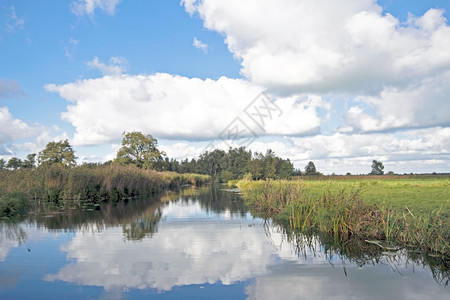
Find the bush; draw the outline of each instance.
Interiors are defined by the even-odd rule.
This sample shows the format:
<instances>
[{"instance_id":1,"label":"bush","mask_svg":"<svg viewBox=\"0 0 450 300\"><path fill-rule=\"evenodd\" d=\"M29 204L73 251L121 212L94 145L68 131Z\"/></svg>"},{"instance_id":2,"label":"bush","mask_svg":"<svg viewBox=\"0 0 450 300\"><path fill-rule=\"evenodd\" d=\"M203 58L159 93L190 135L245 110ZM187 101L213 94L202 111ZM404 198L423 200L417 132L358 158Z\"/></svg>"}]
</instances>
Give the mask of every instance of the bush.
<instances>
[{"instance_id":1,"label":"bush","mask_svg":"<svg viewBox=\"0 0 450 300\"><path fill-rule=\"evenodd\" d=\"M12 218L21 215L26 214L29 206L28 198L26 194L22 192L10 192L0 198L0 218Z\"/></svg>"}]
</instances>

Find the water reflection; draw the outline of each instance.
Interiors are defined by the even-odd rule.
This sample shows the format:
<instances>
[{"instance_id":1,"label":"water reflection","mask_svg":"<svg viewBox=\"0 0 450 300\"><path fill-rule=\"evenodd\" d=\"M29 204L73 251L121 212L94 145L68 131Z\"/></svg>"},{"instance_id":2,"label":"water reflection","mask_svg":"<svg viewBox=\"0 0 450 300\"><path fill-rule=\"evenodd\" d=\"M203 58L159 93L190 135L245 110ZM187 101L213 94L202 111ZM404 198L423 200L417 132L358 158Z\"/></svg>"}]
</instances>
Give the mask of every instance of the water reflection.
<instances>
[{"instance_id":1,"label":"water reflection","mask_svg":"<svg viewBox=\"0 0 450 300\"><path fill-rule=\"evenodd\" d=\"M294 250L297 255L305 260L312 256L323 256L328 263L332 265L338 264L342 266L343 273L347 276L346 265L354 265L361 270L365 266L387 265L394 272L403 277L403 269L425 269L430 271L433 279L440 285L444 286L448 286L450 279L450 262L448 257L436 256L430 256L414 250L400 249L387 251L374 244L364 240L357 239L353 239L343 242L339 242L335 240L330 236L305 235L305 234L290 231L284 227L279 225L270 224L266 221L265 231L270 240L274 228L277 228L277 232L282 231L286 240L294 246Z\"/></svg>"},{"instance_id":2,"label":"water reflection","mask_svg":"<svg viewBox=\"0 0 450 300\"><path fill-rule=\"evenodd\" d=\"M24 243L27 237L27 234L20 224L16 223L0 223L0 262L4 261L8 255L11 249L19 246ZM24 269L0 270L0 289L11 288L15 286L17 282L24 272Z\"/></svg>"},{"instance_id":3,"label":"water reflection","mask_svg":"<svg viewBox=\"0 0 450 300\"><path fill-rule=\"evenodd\" d=\"M9 252L11 248L17 247L24 242L27 238L27 233L20 224L16 222L4 223L0 223L0 262L4 261Z\"/></svg>"},{"instance_id":4,"label":"water reflection","mask_svg":"<svg viewBox=\"0 0 450 300\"><path fill-rule=\"evenodd\" d=\"M35 223L39 227L45 228L52 231L91 232L99 232L109 227L115 227L119 225L123 225L125 236L131 239L139 239L152 234L157 230L157 224L160 218L158 212L160 205L159 196L154 198L134 199L132 201L126 202L99 204L67 203L62 207L47 207L38 209L28 217L28 223Z\"/></svg>"},{"instance_id":5,"label":"water reflection","mask_svg":"<svg viewBox=\"0 0 450 300\"><path fill-rule=\"evenodd\" d=\"M351 265L347 266L348 277L344 276L341 268L333 268L323 265L299 265L284 261L278 265L270 266L266 275L255 279L255 283L247 287L248 299L448 299L449 295L448 290L431 285L428 278L422 270L415 270L408 268L402 269L403 277L385 268L356 268Z\"/></svg>"},{"instance_id":6,"label":"water reflection","mask_svg":"<svg viewBox=\"0 0 450 300\"><path fill-rule=\"evenodd\" d=\"M255 222L252 217L236 207L223 205L214 206L215 201L206 201L207 197L195 202L189 196L165 203L160 209L158 216L164 216L158 226L158 232L141 240L141 243L131 243L118 237L122 234L122 227L110 227L97 234L87 236L80 232L76 233L73 239L67 244L63 246L62 251L67 252L67 258L74 261L60 269L58 273L46 275L45 281L61 280L78 284L103 286L107 290L135 288L141 289L154 288L165 292L176 286L222 282L225 285L266 274L268 264L275 259L272 245L264 236L264 231L260 230L259 220ZM235 197L230 197L230 205Z\"/></svg>"},{"instance_id":7,"label":"water reflection","mask_svg":"<svg viewBox=\"0 0 450 300\"><path fill-rule=\"evenodd\" d=\"M5 268L3 264L5 263L10 256L11 252L20 248L21 251L17 255L22 261L27 256L32 255L33 247L30 245L48 236L48 230L40 230L25 223L14 221L10 221L8 222L0 222L0 290L13 288L24 274L26 273L27 268L13 264L8 266Z\"/></svg>"},{"instance_id":8,"label":"water reflection","mask_svg":"<svg viewBox=\"0 0 450 300\"><path fill-rule=\"evenodd\" d=\"M28 223L36 223L38 227L42 227L50 230L59 231L61 230L68 231L96 232L104 230L109 227L122 226L125 239L138 240L152 235L157 231L159 221L163 217L161 209L162 206L170 205L170 202L176 200L189 206L193 203L198 206L198 210L206 214L215 213L215 214L230 213L245 216L247 211L238 193L226 193L219 188L215 187L192 188L184 189L178 192L168 192L161 196L156 196L151 199L146 198L142 199L134 199L128 202L89 205L78 202L74 203L67 202L65 206L61 207L48 206L42 205L35 208L34 213L29 216L27 220ZM165 214L173 217L173 211ZM164 210L168 211L167 206Z\"/></svg>"},{"instance_id":9,"label":"water reflection","mask_svg":"<svg viewBox=\"0 0 450 300\"><path fill-rule=\"evenodd\" d=\"M52 235L61 240L57 247L63 253L63 258L57 268L39 273L43 283L51 287L61 283L80 286L102 287L107 295L120 297L132 290L143 290L154 289L162 293L173 292L178 287L195 285L218 284L229 286L245 282L242 296L250 299L347 298L449 298L449 289L434 283L432 278L444 285L449 276L446 263L434 265L417 254L400 251L393 253L385 253L376 246L359 241L339 245L325 237L307 236L287 231L282 227L252 216L246 209L239 194L212 188L200 189L187 189L177 193L169 193L158 199L137 199L127 204L105 205L75 209L70 206L56 211L50 209L29 216L27 221L22 223L0 223L0 262L7 262L12 249L25 246L23 254L32 242L47 235ZM14 267L0 267L0 289L12 289L23 276L25 269L19 265Z\"/></svg>"}]
</instances>

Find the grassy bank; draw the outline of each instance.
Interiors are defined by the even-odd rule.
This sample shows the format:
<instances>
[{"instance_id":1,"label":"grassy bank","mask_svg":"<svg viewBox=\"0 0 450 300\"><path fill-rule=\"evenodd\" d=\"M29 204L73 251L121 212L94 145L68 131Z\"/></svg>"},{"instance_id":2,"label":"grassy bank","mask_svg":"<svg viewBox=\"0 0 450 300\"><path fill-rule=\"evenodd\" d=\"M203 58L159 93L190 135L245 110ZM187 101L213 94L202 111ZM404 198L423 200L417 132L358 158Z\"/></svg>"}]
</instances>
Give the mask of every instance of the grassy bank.
<instances>
[{"instance_id":1,"label":"grassy bank","mask_svg":"<svg viewBox=\"0 0 450 300\"><path fill-rule=\"evenodd\" d=\"M245 194L246 201L258 212L298 231L325 234L331 235L335 240L344 241L350 238L357 238L370 241L377 240L392 242L399 246L414 247L437 255L450 256L450 178L405 179L392 179L386 180L381 178L344 180L332 179L327 180L259 181L238 181L238 186Z\"/></svg>"},{"instance_id":2,"label":"grassy bank","mask_svg":"<svg viewBox=\"0 0 450 300\"><path fill-rule=\"evenodd\" d=\"M158 193L169 188L176 188L185 184L200 185L209 181L209 176L192 174L180 174L173 172L160 172L139 169L135 167L111 165L104 165L96 166L86 165L73 168L67 168L60 165L54 165L50 167L41 167L36 169L6 170L0 170L0 201L4 207L6 201L2 198L7 197L8 203L15 203L10 193L20 193L35 202L50 202L59 204L76 201L105 202L116 202L138 196L144 196ZM8 217L8 215L0 211L0 217ZM10 208L4 208L4 211L10 212Z\"/></svg>"}]
</instances>

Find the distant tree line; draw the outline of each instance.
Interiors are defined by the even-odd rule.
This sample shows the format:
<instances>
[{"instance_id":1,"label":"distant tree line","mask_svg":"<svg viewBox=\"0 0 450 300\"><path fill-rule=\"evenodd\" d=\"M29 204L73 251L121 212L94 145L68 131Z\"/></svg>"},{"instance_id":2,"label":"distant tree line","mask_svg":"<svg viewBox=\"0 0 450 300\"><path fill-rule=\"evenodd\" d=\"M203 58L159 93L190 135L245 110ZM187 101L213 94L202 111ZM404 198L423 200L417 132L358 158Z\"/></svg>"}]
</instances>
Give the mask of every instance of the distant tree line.
<instances>
[{"instance_id":1,"label":"distant tree line","mask_svg":"<svg viewBox=\"0 0 450 300\"><path fill-rule=\"evenodd\" d=\"M289 159L284 159L277 157L273 151L269 150L264 154L247 150L243 147L238 148L231 148L227 151L216 149L212 151L207 151L200 155L198 159L187 159L180 161L165 159L167 170L183 173L191 173L206 174L219 181L224 182L231 180L240 179L247 176L255 180L270 178L276 179L289 178L294 175L294 170L293 165Z\"/></svg>"},{"instance_id":2,"label":"distant tree line","mask_svg":"<svg viewBox=\"0 0 450 300\"><path fill-rule=\"evenodd\" d=\"M193 173L209 175L216 180L224 182L248 176L256 180L270 178L276 179L281 178L288 178L299 173L294 171L293 165L290 160L277 157L273 151L269 150L264 154L247 150L243 147L233 149L231 148L227 151L217 149L203 153L196 159L178 161L174 159L169 159L166 154L158 149L158 142L152 135L139 132L129 132L123 134L121 147L118 151L115 159L104 164L132 165L142 169L151 169L159 171L171 171L181 173ZM44 149L37 154L29 154L25 161L13 156L7 163L4 159L0 159L0 169L6 168L11 170L36 168L57 164L69 168L76 165L76 157L73 149L67 140L55 142L49 142Z\"/></svg>"},{"instance_id":3,"label":"distant tree line","mask_svg":"<svg viewBox=\"0 0 450 300\"><path fill-rule=\"evenodd\" d=\"M196 159L185 159L180 161L168 158L165 152L159 150L157 139L150 134L145 134L136 131L134 132L124 132L121 147L118 151L115 159L103 164L133 165L142 169L151 169L159 171L171 171L181 173L193 173L209 175L217 181L225 182L242 178L246 176L254 180L265 179L287 179L293 176L315 176L324 174L318 172L312 160L304 167L304 172L294 167L290 160L277 157L273 151L269 149L265 154L245 149L245 147L231 148L226 151L218 149L204 152ZM23 161L15 156L6 161L0 158L0 169L8 169L12 170L23 169L29 169L57 164L70 168L76 165L76 158L74 150L67 140L48 143L45 148L37 154L29 154ZM371 175L380 175L384 174L382 162L373 159Z\"/></svg>"}]
</instances>

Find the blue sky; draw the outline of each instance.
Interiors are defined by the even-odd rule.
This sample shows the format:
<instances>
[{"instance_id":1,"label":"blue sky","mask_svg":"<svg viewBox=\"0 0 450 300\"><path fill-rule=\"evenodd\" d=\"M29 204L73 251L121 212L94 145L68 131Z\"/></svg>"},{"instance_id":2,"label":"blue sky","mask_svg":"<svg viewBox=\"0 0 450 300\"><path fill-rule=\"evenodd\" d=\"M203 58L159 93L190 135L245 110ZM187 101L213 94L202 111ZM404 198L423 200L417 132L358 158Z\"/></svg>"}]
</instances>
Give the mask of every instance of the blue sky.
<instances>
[{"instance_id":1,"label":"blue sky","mask_svg":"<svg viewBox=\"0 0 450 300\"><path fill-rule=\"evenodd\" d=\"M154 135L168 155L178 159L198 156L212 141L214 147L225 148L231 145L246 145L253 150L263 152L269 147L279 155L291 159L297 168L303 168L310 159L325 173L368 173L372 159L383 160L387 171L403 172L450 172L450 30L448 25L450 2L445 0L416 1L412 0L282 1L269 0L227 1L141 1L119 0L29 1L0 0L0 157L6 159L41 151L49 141L68 138L76 151L79 161L104 161L114 157L124 131L138 130ZM263 100L256 98L263 90L280 114L265 119L264 126L258 126L247 113ZM243 123L249 130L243 140L222 141L223 133ZM256 138L251 144L245 143L253 132Z\"/></svg>"}]
</instances>

